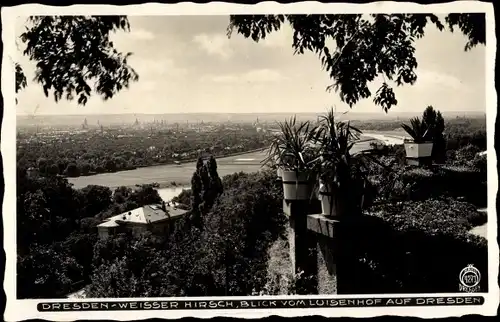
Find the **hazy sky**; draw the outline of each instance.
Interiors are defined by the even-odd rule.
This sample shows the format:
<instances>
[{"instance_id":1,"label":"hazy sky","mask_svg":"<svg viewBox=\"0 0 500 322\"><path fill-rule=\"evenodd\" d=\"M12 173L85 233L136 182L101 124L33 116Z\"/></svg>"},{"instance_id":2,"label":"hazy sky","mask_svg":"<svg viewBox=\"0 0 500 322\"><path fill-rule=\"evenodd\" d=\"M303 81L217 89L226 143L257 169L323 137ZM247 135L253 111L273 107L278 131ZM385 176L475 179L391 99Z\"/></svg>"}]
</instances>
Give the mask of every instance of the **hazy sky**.
<instances>
[{"instance_id":1,"label":"hazy sky","mask_svg":"<svg viewBox=\"0 0 500 322\"><path fill-rule=\"evenodd\" d=\"M131 33L119 32L112 36L118 51L134 52L129 61L131 65L140 75L140 81L132 84L129 90L121 92L111 100L105 102L95 95L86 106L78 106L76 101L55 103L52 97L46 98L40 86L30 81L34 75L34 64L23 57L18 57L27 75L29 87L19 94L18 114L32 114L38 104L37 114L152 113L210 112L311 112L322 111L335 104L339 111L348 109L335 92L328 93L324 89L331 83L326 72L322 70L319 59L314 54L293 55L291 29L287 26L258 43L234 33L230 40L226 35L229 16L130 16ZM416 42L417 69L418 81L414 86L406 86L395 89L399 105L393 108L393 112L420 111L430 104L442 111L485 111L485 46L479 46L468 52L463 51L467 39L459 32L438 31L434 26L428 26L425 37ZM355 104L352 112L382 112L380 107L373 105L373 97ZM371 87L374 94L379 85L375 83ZM22 23L17 27L21 34Z\"/></svg>"}]
</instances>

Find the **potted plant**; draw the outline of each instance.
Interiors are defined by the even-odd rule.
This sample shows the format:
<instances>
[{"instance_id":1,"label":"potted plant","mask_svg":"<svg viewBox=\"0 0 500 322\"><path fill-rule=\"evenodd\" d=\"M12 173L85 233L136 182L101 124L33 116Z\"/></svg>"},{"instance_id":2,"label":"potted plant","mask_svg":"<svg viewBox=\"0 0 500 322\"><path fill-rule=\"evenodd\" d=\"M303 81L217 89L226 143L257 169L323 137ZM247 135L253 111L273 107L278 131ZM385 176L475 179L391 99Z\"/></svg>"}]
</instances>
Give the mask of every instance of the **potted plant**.
<instances>
[{"instance_id":1,"label":"potted plant","mask_svg":"<svg viewBox=\"0 0 500 322\"><path fill-rule=\"evenodd\" d=\"M407 158L414 158L414 159L431 157L432 153L433 145L432 128L423 121L422 121L417 117L410 119L410 125L406 124L401 124L402 127L407 133L411 138L411 140L405 140L404 145Z\"/></svg>"},{"instance_id":2,"label":"potted plant","mask_svg":"<svg viewBox=\"0 0 500 322\"><path fill-rule=\"evenodd\" d=\"M317 160L319 159L317 150L311 141L314 133L314 127L308 122L302 122L297 124L295 116L288 120L278 124L280 128L280 133L272 140L270 148L268 151L268 156L263 162L276 164L278 173L282 179L285 200L309 200L314 194L315 183L317 179Z\"/></svg>"},{"instance_id":3,"label":"potted plant","mask_svg":"<svg viewBox=\"0 0 500 322\"><path fill-rule=\"evenodd\" d=\"M316 130L314 139L319 146L320 154L320 164L321 170L319 178L319 184L318 197L321 202L323 214L330 217L341 217L349 214L360 213L367 201L366 193L371 186L367 174L367 163L371 150L362 151L352 154L351 150L360 137L361 131L350 125L350 123L340 122L335 121L333 110L326 115L321 117L320 123Z\"/></svg>"},{"instance_id":4,"label":"potted plant","mask_svg":"<svg viewBox=\"0 0 500 322\"><path fill-rule=\"evenodd\" d=\"M278 163L280 162L278 157L279 156L275 155L274 166L276 168L277 174L277 178L281 180L282 178L283 169L282 166Z\"/></svg>"}]
</instances>

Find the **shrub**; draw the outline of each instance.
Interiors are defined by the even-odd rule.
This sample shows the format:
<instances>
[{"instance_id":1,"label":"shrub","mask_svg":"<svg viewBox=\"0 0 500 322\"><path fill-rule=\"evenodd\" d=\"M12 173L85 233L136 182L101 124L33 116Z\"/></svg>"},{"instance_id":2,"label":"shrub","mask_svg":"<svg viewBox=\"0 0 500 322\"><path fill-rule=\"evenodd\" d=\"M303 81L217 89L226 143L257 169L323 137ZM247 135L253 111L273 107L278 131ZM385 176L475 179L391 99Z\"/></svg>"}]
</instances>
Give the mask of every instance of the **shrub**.
<instances>
[{"instance_id":1,"label":"shrub","mask_svg":"<svg viewBox=\"0 0 500 322\"><path fill-rule=\"evenodd\" d=\"M406 157L405 149L403 144L387 145L381 142L376 141L370 143L370 149L377 150L379 155L383 158L384 157L389 157L394 160L397 164L404 165Z\"/></svg>"},{"instance_id":2,"label":"shrub","mask_svg":"<svg viewBox=\"0 0 500 322\"><path fill-rule=\"evenodd\" d=\"M470 263L484 273L480 286L482 291L487 291L487 283L488 260L487 242L484 238L469 234L476 216L475 207L469 204L448 199L450 200L429 200L422 202L406 202L382 205L374 208L371 214L355 222L343 222L340 236L350 265L344 270L338 267L338 274L344 274L344 279L351 283L344 286L341 292L356 293L416 293L459 292L459 272Z\"/></svg>"},{"instance_id":3,"label":"shrub","mask_svg":"<svg viewBox=\"0 0 500 322\"><path fill-rule=\"evenodd\" d=\"M470 144L469 144L465 146L464 146L457 150L456 150L455 154L454 159L450 160L452 164L459 165L469 165L471 162L481 150L480 148L474 145Z\"/></svg>"},{"instance_id":4,"label":"shrub","mask_svg":"<svg viewBox=\"0 0 500 322\"><path fill-rule=\"evenodd\" d=\"M83 268L78 263L61 244L56 243L52 245L37 245L31 248L29 253L25 256L18 256L17 261L17 297L25 299L28 298L62 298L71 291L71 287L74 282L82 280L83 276Z\"/></svg>"},{"instance_id":5,"label":"shrub","mask_svg":"<svg viewBox=\"0 0 500 322\"><path fill-rule=\"evenodd\" d=\"M400 180L402 181L403 190L401 191L405 197L406 196L405 200L424 200L436 196L446 195L446 187L442 186L439 175L429 169L409 167L405 167L405 170L401 174Z\"/></svg>"},{"instance_id":6,"label":"shrub","mask_svg":"<svg viewBox=\"0 0 500 322\"><path fill-rule=\"evenodd\" d=\"M283 236L286 218L282 210L282 197L281 186L275 182L275 173L269 172L246 174L235 174L224 178L224 192L209 214L205 215L203 237L205 242L209 244L206 248L211 250L210 261L215 267L211 269L216 284L227 285L227 295L246 295L251 294L253 290L260 290L266 281L268 254L268 249L278 237ZM227 182L231 182L231 186L226 186Z\"/></svg>"},{"instance_id":7,"label":"shrub","mask_svg":"<svg viewBox=\"0 0 500 322\"><path fill-rule=\"evenodd\" d=\"M481 155L477 154L472 161L472 167L481 173L482 173L486 175L487 171L487 155L485 154Z\"/></svg>"},{"instance_id":8,"label":"shrub","mask_svg":"<svg viewBox=\"0 0 500 322\"><path fill-rule=\"evenodd\" d=\"M487 223L487 213L483 211L477 211L475 212L470 212L468 216L467 215L467 220L473 227L480 226L486 223Z\"/></svg>"},{"instance_id":9,"label":"shrub","mask_svg":"<svg viewBox=\"0 0 500 322\"><path fill-rule=\"evenodd\" d=\"M289 254L289 245L286 239L277 239L271 246L268 251L268 257L266 282L261 291L254 295L289 295L292 293L293 277L294 277L291 270L292 263Z\"/></svg>"},{"instance_id":10,"label":"shrub","mask_svg":"<svg viewBox=\"0 0 500 322\"><path fill-rule=\"evenodd\" d=\"M181 193L173 198L172 199L173 202L188 206L187 208L190 209L192 195L192 191L189 189L182 189Z\"/></svg>"},{"instance_id":11,"label":"shrub","mask_svg":"<svg viewBox=\"0 0 500 322\"><path fill-rule=\"evenodd\" d=\"M100 220L97 219L93 217L85 217L80 220L80 232L85 233L95 233L97 232L97 228L95 227L101 223Z\"/></svg>"},{"instance_id":12,"label":"shrub","mask_svg":"<svg viewBox=\"0 0 500 322\"><path fill-rule=\"evenodd\" d=\"M400 166L395 163L392 166L392 171L378 169L372 173L372 181L377 185L379 194L383 200L402 201L414 201L445 197L463 198L467 201L481 207L487 206L487 179L483 161L477 161L478 167L459 165L452 165L438 166L428 169L419 167L409 166ZM482 165L483 170L479 170Z\"/></svg>"},{"instance_id":13,"label":"shrub","mask_svg":"<svg viewBox=\"0 0 500 322\"><path fill-rule=\"evenodd\" d=\"M69 163L67 167L65 173L66 173L68 177L76 177L80 176L80 170L75 163Z\"/></svg>"},{"instance_id":14,"label":"shrub","mask_svg":"<svg viewBox=\"0 0 500 322\"><path fill-rule=\"evenodd\" d=\"M383 219L402 232L414 229L424 230L428 233L444 233L451 229L451 235L458 231L469 231L473 226L468 219L473 213L477 213L476 207L468 203L459 201L450 198L443 200L437 200L433 199L417 202L412 201L394 204L377 206L372 209L375 215Z\"/></svg>"},{"instance_id":15,"label":"shrub","mask_svg":"<svg viewBox=\"0 0 500 322\"><path fill-rule=\"evenodd\" d=\"M446 147L447 150L457 150L468 145L473 145L477 147L481 150L486 150L486 139L487 137L485 128L480 130L470 131L465 128L459 130L457 129L449 129L447 124Z\"/></svg>"},{"instance_id":16,"label":"shrub","mask_svg":"<svg viewBox=\"0 0 500 322\"><path fill-rule=\"evenodd\" d=\"M118 297L131 296L143 297L150 296L203 296L248 295L254 290L261 290L266 281L267 267L269 256L268 248L283 234L286 218L282 211L282 195L281 186L275 180L275 173L269 172L246 174L234 174L223 179L224 191L211 210L203 214L203 229L196 229L186 217L177 223L171 235L164 240L154 241L151 236L140 238L123 235L111 239L98 242L94 249L94 272L88 294L95 297L110 296Z\"/></svg>"},{"instance_id":17,"label":"shrub","mask_svg":"<svg viewBox=\"0 0 500 322\"><path fill-rule=\"evenodd\" d=\"M439 175L448 193L448 195L455 197L462 197L467 201L472 203L480 207L485 207L487 204L487 182L486 171L482 172L470 166L445 166L439 169Z\"/></svg>"},{"instance_id":18,"label":"shrub","mask_svg":"<svg viewBox=\"0 0 500 322\"><path fill-rule=\"evenodd\" d=\"M155 188L153 184L145 184L136 189L130 194L129 199L130 201L134 201L136 203L141 207L150 204L161 204L162 200L158 192Z\"/></svg>"},{"instance_id":19,"label":"shrub","mask_svg":"<svg viewBox=\"0 0 500 322\"><path fill-rule=\"evenodd\" d=\"M305 277L303 271L293 275L291 268L292 264L289 251L289 244L287 240L280 238L275 241L268 250L268 257L266 283L258 293L255 289L251 295L286 295L305 294L301 287L307 286L306 292L309 293L309 289L310 285L315 285L310 283L314 277Z\"/></svg>"}]
</instances>

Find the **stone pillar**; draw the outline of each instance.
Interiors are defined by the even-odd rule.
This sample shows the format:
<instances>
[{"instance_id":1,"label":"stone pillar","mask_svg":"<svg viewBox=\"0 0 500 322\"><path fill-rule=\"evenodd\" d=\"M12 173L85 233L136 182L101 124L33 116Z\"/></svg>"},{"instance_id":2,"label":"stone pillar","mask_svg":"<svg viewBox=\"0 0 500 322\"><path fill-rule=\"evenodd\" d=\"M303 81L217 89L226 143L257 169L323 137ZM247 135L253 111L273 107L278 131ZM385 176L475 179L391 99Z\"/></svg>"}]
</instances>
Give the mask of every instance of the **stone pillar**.
<instances>
[{"instance_id":1,"label":"stone pillar","mask_svg":"<svg viewBox=\"0 0 500 322\"><path fill-rule=\"evenodd\" d=\"M318 282L317 287L318 294L337 294L342 293L341 286L338 279L339 271L338 263L339 259L338 230L339 222L336 220L328 218L321 214L314 214L307 217L307 227L310 233L314 234L314 239L316 243L317 251L317 278Z\"/></svg>"},{"instance_id":2,"label":"stone pillar","mask_svg":"<svg viewBox=\"0 0 500 322\"><path fill-rule=\"evenodd\" d=\"M284 200L283 205L284 212L289 218L289 230L288 234L290 249L290 255L292 263L292 273L295 274L303 271L302 278L297 281L297 294L317 294L317 250L316 241L313 234L307 230L307 219L309 214L320 212L321 206L319 200Z\"/></svg>"}]
</instances>

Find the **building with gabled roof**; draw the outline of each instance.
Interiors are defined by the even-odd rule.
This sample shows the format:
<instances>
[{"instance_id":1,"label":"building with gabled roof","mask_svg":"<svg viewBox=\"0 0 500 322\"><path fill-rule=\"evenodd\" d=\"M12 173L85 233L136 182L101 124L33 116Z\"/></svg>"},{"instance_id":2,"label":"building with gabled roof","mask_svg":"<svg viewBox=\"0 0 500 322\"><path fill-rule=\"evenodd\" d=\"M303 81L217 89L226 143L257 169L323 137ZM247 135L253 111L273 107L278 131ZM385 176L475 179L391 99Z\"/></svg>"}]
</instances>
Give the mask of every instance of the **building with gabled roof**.
<instances>
[{"instance_id":1,"label":"building with gabled roof","mask_svg":"<svg viewBox=\"0 0 500 322\"><path fill-rule=\"evenodd\" d=\"M188 212L187 210L179 209L176 204L168 203L163 203L161 204L152 204L137 208L106 219L105 221L97 226L98 232L100 238L106 238L115 234L129 231L136 236L140 235L148 231L157 234L164 235L169 233L175 222Z\"/></svg>"}]
</instances>

